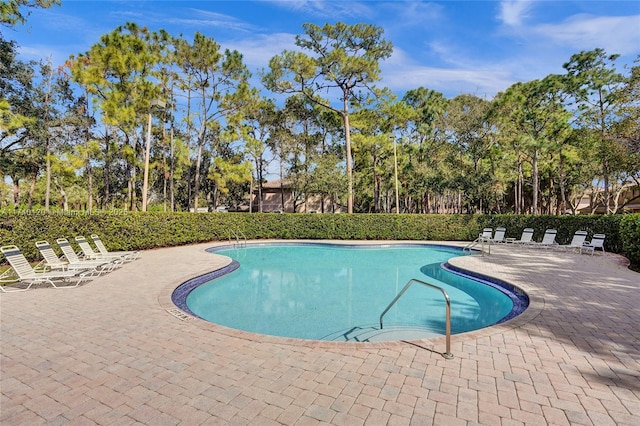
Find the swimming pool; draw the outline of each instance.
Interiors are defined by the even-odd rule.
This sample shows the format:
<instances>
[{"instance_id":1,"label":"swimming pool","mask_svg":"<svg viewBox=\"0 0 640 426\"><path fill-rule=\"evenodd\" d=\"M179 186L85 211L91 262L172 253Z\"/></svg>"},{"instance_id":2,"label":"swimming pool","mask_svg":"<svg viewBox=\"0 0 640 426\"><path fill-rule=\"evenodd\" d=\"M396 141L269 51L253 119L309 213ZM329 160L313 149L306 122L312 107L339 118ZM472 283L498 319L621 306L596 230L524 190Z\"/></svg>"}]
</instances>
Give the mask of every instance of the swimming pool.
<instances>
[{"instance_id":1,"label":"swimming pool","mask_svg":"<svg viewBox=\"0 0 640 426\"><path fill-rule=\"evenodd\" d=\"M184 310L208 321L233 328L263 334L304 339L350 341L378 341L425 338L445 334L445 304L441 292L415 284L404 294L385 316L383 331L379 325L379 316L410 279L425 280L442 287L451 297L451 329L454 334L481 328L504 321L523 309L522 296L505 286L487 282L482 283L456 273L442 269L441 265L452 257L464 255L460 249L444 246L422 245L362 245L300 244L251 244L243 248L217 248L211 251L231 257L235 261L229 269L234 271L205 281L186 283L174 292L174 302Z\"/></svg>"}]
</instances>

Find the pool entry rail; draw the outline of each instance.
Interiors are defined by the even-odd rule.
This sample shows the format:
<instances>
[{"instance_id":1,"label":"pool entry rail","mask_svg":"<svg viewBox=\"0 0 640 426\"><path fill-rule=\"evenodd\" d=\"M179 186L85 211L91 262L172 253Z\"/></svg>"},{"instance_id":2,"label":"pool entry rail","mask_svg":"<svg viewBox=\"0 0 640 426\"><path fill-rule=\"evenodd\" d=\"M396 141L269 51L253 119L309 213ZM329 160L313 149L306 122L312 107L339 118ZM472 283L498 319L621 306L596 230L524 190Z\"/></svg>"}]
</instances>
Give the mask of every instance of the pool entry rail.
<instances>
[{"instance_id":1,"label":"pool entry rail","mask_svg":"<svg viewBox=\"0 0 640 426\"><path fill-rule=\"evenodd\" d=\"M445 324L446 342L446 351L441 355L446 359L451 359L455 356L450 351L451 330L450 321L450 298L446 291L441 287L416 279L410 279L407 283L382 313L379 320L381 330L383 327L383 318L384 316L398 300L408 289L412 284L417 283L427 286L440 291L443 295L446 303L446 320Z\"/></svg>"},{"instance_id":2,"label":"pool entry rail","mask_svg":"<svg viewBox=\"0 0 640 426\"><path fill-rule=\"evenodd\" d=\"M491 244L491 240L481 235L462 249L464 253L466 251L470 253L472 249L479 245L480 245L480 252L484 257L485 251L485 243L487 248L486 253L490 255Z\"/></svg>"},{"instance_id":3,"label":"pool entry rail","mask_svg":"<svg viewBox=\"0 0 640 426\"><path fill-rule=\"evenodd\" d=\"M232 244L234 248L241 248L246 247L246 236L241 232L243 231L233 229L229 229L228 235L229 243L230 244Z\"/></svg>"}]
</instances>

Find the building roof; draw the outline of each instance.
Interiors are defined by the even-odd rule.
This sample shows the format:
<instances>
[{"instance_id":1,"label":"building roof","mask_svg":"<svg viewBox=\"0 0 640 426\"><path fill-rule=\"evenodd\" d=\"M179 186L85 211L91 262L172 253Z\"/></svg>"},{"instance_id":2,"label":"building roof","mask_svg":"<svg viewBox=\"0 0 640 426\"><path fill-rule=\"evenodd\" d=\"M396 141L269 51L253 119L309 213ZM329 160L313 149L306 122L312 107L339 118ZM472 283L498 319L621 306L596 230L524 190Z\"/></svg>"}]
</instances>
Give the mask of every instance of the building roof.
<instances>
[{"instance_id":1,"label":"building roof","mask_svg":"<svg viewBox=\"0 0 640 426\"><path fill-rule=\"evenodd\" d=\"M261 185L263 189L274 189L287 188L291 188L292 186L292 182L288 180L284 179L274 180L276 181L265 182Z\"/></svg>"}]
</instances>

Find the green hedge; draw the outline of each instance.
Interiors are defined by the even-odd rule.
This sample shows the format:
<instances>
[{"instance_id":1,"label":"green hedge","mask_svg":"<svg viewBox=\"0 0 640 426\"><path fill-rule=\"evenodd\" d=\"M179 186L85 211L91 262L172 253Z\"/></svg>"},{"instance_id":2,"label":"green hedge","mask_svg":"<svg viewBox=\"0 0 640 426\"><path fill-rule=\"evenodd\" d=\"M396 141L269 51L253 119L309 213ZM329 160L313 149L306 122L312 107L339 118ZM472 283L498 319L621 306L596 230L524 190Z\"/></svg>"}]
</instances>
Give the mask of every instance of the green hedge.
<instances>
[{"instance_id":1,"label":"green hedge","mask_svg":"<svg viewBox=\"0 0 640 426\"><path fill-rule=\"evenodd\" d=\"M622 241L622 252L630 261L635 270L640 270L640 214L635 214L633 215L628 215L624 216L620 223L620 237Z\"/></svg>"},{"instance_id":2,"label":"green hedge","mask_svg":"<svg viewBox=\"0 0 640 426\"><path fill-rule=\"evenodd\" d=\"M501 215L472 215L314 214L176 213L149 213L99 212L91 214L70 214L35 212L0 212L0 241L2 245L15 244L32 260L40 258L34 242L43 239L53 243L58 237L67 237L72 243L75 236L98 233L110 250L137 250L229 239L235 232L249 239L302 239L471 241L485 228L505 226L507 237L519 238L523 228L530 227L536 230L534 240L540 240L546 228L558 229L557 241L562 244L569 243L575 230L586 230L590 237L595 233L606 233L605 247L607 251L626 254L635 264L640 264L640 215L553 216Z\"/></svg>"},{"instance_id":3,"label":"green hedge","mask_svg":"<svg viewBox=\"0 0 640 426\"><path fill-rule=\"evenodd\" d=\"M533 240L541 241L546 229L554 229L558 231L556 241L560 244L569 244L576 230L583 230L588 232L587 240L590 240L593 234L606 234L605 250L616 253L623 253L623 243L620 232L620 223L624 218L637 215L576 215L554 216L514 215L484 215L477 218L482 227L490 227L494 228L502 226L507 229L506 238L520 238L522 230L527 227L535 229Z\"/></svg>"}]
</instances>

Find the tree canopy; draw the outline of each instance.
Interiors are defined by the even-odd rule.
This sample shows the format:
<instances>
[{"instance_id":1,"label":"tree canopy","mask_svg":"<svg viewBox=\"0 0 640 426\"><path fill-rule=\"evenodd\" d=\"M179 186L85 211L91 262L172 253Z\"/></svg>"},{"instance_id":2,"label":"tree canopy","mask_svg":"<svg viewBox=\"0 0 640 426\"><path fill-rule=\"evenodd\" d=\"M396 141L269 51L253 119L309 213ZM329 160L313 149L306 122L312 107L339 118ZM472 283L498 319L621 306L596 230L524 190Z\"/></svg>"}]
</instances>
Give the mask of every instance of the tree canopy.
<instances>
[{"instance_id":1,"label":"tree canopy","mask_svg":"<svg viewBox=\"0 0 640 426\"><path fill-rule=\"evenodd\" d=\"M590 194L592 212L599 207L610 213L622 211L632 199L623 197L627 186L640 183L640 73L637 63L620 69L617 56L598 49L576 53L564 64L565 73L513 84L490 100L466 93L450 99L424 85L398 95L375 85L381 78L380 64L394 52L381 27L362 23L351 26L340 22L321 26L305 23L296 39L297 50L286 50L270 59L268 69L260 72L261 87L254 86L241 52L224 50L213 38L197 32L192 40L127 23L102 36L88 51L73 54L63 66L18 60L16 42L0 39L0 171L3 181L0 204L17 208L93 209L102 208L185 210L214 209L221 205L260 212L266 174L275 172L293 193L295 210L311 195L322 195L322 211L432 213L576 213L578 200ZM2 4L2 24L9 26L26 22L29 8L58 5L56 0L14 0ZM148 198L143 182L149 173ZM148 167L144 149L149 141Z\"/></svg>"},{"instance_id":2,"label":"tree canopy","mask_svg":"<svg viewBox=\"0 0 640 426\"><path fill-rule=\"evenodd\" d=\"M12 26L25 23L29 14L29 10L33 8L47 8L61 4L61 0L7 0L0 3L0 23L5 26Z\"/></svg>"}]
</instances>

